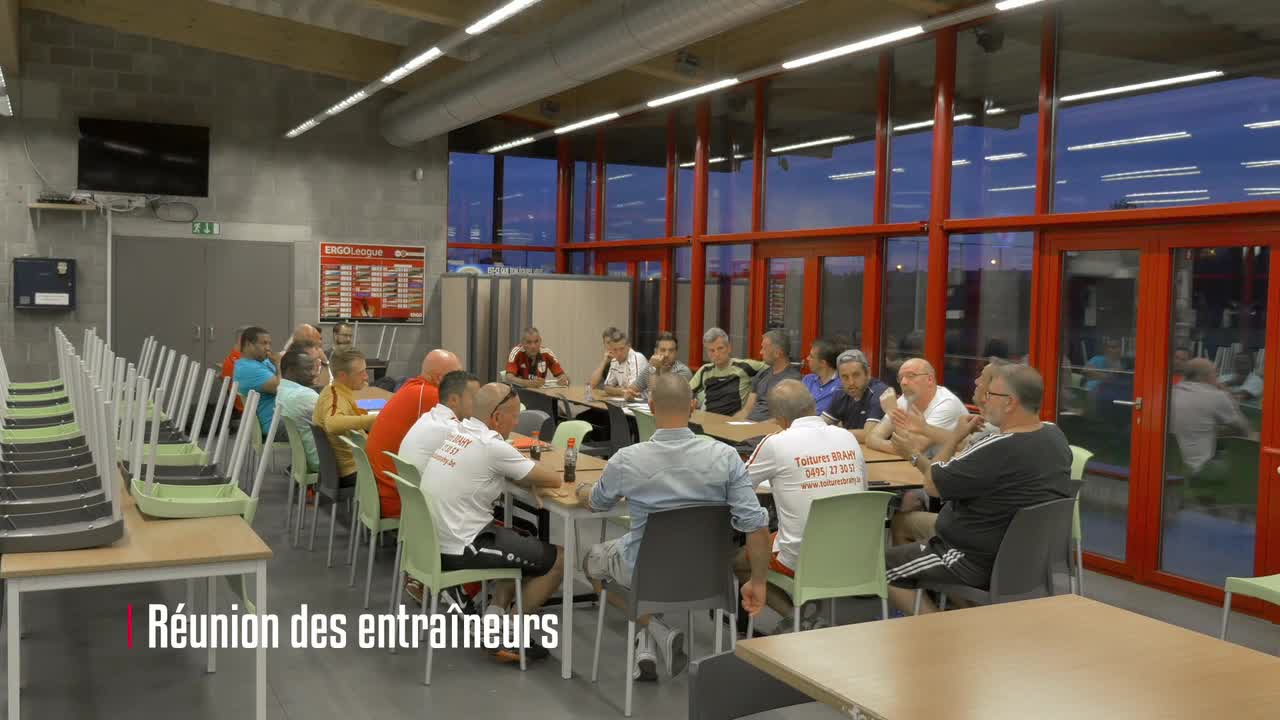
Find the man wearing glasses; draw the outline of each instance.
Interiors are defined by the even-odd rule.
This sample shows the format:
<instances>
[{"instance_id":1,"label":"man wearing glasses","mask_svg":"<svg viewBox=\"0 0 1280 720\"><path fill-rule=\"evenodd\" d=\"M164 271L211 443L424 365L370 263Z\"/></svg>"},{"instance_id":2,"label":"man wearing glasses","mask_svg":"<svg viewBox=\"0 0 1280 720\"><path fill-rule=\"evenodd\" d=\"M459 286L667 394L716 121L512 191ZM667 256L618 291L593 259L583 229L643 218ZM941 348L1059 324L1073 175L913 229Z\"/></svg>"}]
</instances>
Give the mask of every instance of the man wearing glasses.
<instances>
[{"instance_id":1,"label":"man wearing glasses","mask_svg":"<svg viewBox=\"0 0 1280 720\"><path fill-rule=\"evenodd\" d=\"M502 383L489 383L475 393L474 416L463 419L428 460L421 487L429 505L433 506L443 571L474 569L515 568L522 570L524 613L534 613L560 585L563 571L563 549L494 522L493 505L502 494L506 478L528 488L561 488L562 474L523 455L506 441L520 414L520 403L515 389ZM501 582L484 614L504 615L510 610L515 585ZM518 647L502 647L494 655L502 661L518 661ZM547 658L547 651L531 641L525 652L530 659Z\"/></svg>"},{"instance_id":2,"label":"man wearing glasses","mask_svg":"<svg viewBox=\"0 0 1280 720\"><path fill-rule=\"evenodd\" d=\"M933 367L923 358L912 358L903 363L898 372L898 382L902 390L902 396L897 398L896 408L885 421L878 422L868 434L867 445L873 449L885 452L896 452L890 438L894 432L907 433L919 453L932 457L968 411L958 397L946 388L938 385ZM923 423L912 422L913 415L918 417Z\"/></svg>"}]
</instances>

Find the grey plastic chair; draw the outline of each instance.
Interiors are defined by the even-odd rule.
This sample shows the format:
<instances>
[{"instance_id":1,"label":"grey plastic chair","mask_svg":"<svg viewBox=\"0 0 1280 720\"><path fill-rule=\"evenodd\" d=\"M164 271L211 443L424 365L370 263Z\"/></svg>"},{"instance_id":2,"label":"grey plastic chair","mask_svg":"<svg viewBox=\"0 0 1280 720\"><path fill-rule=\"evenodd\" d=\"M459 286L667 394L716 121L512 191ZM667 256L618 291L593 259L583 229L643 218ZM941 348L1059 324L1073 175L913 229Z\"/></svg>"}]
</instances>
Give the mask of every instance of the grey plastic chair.
<instances>
[{"instance_id":1,"label":"grey plastic chair","mask_svg":"<svg viewBox=\"0 0 1280 720\"><path fill-rule=\"evenodd\" d=\"M608 592L611 588L624 595L628 622L626 640L627 647L624 715L630 718L634 680L631 670L634 662L636 619L648 614L670 614L688 612L690 620L690 632L685 636L691 643L693 611L708 609L716 611L716 653L722 648L723 612L737 615L737 584L730 568L734 554L729 509L726 504L691 506L653 513L648 516L629 587L606 582L600 593L591 680L597 682L600 650Z\"/></svg>"},{"instance_id":2,"label":"grey plastic chair","mask_svg":"<svg viewBox=\"0 0 1280 720\"><path fill-rule=\"evenodd\" d=\"M536 410L544 412L551 418L553 423L552 432L554 432L554 420L556 417L556 399L548 395L526 388L516 388L520 402L524 405L527 410ZM552 436L547 435L548 438Z\"/></svg>"},{"instance_id":3,"label":"grey plastic chair","mask_svg":"<svg viewBox=\"0 0 1280 720\"><path fill-rule=\"evenodd\" d=\"M314 437L319 462L318 481L313 487L317 493L310 532L308 550L313 550L320 503L322 498L330 502L332 507L330 528L328 534L328 549L326 557L326 567L332 567L333 545L336 525L338 505L344 502L353 502L356 494L356 485L343 486L338 472L336 456L325 431L307 420L308 426ZM354 518L350 530L351 539L353 543L356 526Z\"/></svg>"},{"instance_id":4,"label":"grey plastic chair","mask_svg":"<svg viewBox=\"0 0 1280 720\"><path fill-rule=\"evenodd\" d=\"M748 664L731 652L725 652L690 663L688 720L733 720L776 709L814 702L812 698Z\"/></svg>"},{"instance_id":5,"label":"grey plastic chair","mask_svg":"<svg viewBox=\"0 0 1280 720\"><path fill-rule=\"evenodd\" d=\"M550 415L541 410L526 410L520 413L516 427L514 432L530 437L535 431L539 433L539 438L544 442L550 442L554 434L554 423Z\"/></svg>"},{"instance_id":6,"label":"grey plastic chair","mask_svg":"<svg viewBox=\"0 0 1280 720\"><path fill-rule=\"evenodd\" d=\"M946 596L957 597L981 604L994 604L1054 594L1053 569L1058 560L1064 556L1066 544L1069 543L1075 500L1074 495L1020 509L1013 517L997 553L988 590L957 584L934 584L922 583L916 594L914 612L918 615L924 590L933 590L942 594L944 609Z\"/></svg>"},{"instance_id":7,"label":"grey plastic chair","mask_svg":"<svg viewBox=\"0 0 1280 720\"><path fill-rule=\"evenodd\" d=\"M609 420L609 439L607 443L587 443L583 448L583 453L607 459L623 448L633 444L630 422L621 405L613 401L605 402Z\"/></svg>"}]
</instances>

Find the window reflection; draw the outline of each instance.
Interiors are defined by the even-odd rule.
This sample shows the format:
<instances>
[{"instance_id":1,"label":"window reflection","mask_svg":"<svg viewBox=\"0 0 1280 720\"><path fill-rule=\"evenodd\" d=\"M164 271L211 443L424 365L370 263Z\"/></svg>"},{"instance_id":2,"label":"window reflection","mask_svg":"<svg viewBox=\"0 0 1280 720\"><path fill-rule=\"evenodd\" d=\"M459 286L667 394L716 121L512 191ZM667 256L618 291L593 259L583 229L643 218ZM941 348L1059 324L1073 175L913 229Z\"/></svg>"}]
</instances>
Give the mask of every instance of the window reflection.
<instances>
[{"instance_id":1,"label":"window reflection","mask_svg":"<svg viewBox=\"0 0 1280 720\"><path fill-rule=\"evenodd\" d=\"M751 256L751 245L741 244L737 245L715 245L707 247L706 290L704 301L704 331L712 327L720 327L728 333L734 357L748 357L747 329L749 300L749 276Z\"/></svg>"},{"instance_id":2,"label":"window reflection","mask_svg":"<svg viewBox=\"0 0 1280 720\"><path fill-rule=\"evenodd\" d=\"M949 238L948 301L946 319L944 385L966 402L972 402L975 379L989 358L995 357L1016 362L1022 362L1028 354L1029 338L1033 233L1004 233L984 235L954 235Z\"/></svg>"},{"instance_id":3,"label":"window reflection","mask_svg":"<svg viewBox=\"0 0 1280 720\"><path fill-rule=\"evenodd\" d=\"M917 221L927 219L929 213L932 154L933 101L936 42L930 40L898 48L893 51L893 76L890 115L891 128L890 151L889 206L887 216L890 222ZM957 122L961 121L962 115L957 115Z\"/></svg>"},{"instance_id":4,"label":"window reflection","mask_svg":"<svg viewBox=\"0 0 1280 720\"><path fill-rule=\"evenodd\" d=\"M713 95L711 102L711 124L708 166L708 234L750 232L751 225L754 148L755 90L753 84Z\"/></svg>"},{"instance_id":5,"label":"window reflection","mask_svg":"<svg viewBox=\"0 0 1280 720\"><path fill-rule=\"evenodd\" d=\"M493 231L494 161L493 155L461 152L450 152L449 157L449 175L447 237L448 242L469 243L495 243Z\"/></svg>"},{"instance_id":6,"label":"window reflection","mask_svg":"<svg viewBox=\"0 0 1280 720\"><path fill-rule=\"evenodd\" d=\"M908 358L923 357L926 301L928 238L891 238L886 241L885 252L884 290L882 310L883 331L881 353L881 379L897 389L897 371Z\"/></svg>"},{"instance_id":7,"label":"window reflection","mask_svg":"<svg viewBox=\"0 0 1280 720\"><path fill-rule=\"evenodd\" d=\"M657 238L665 235L667 180L666 164L667 130L667 112L638 114L610 124L604 132L605 146L605 240L622 240Z\"/></svg>"}]
</instances>

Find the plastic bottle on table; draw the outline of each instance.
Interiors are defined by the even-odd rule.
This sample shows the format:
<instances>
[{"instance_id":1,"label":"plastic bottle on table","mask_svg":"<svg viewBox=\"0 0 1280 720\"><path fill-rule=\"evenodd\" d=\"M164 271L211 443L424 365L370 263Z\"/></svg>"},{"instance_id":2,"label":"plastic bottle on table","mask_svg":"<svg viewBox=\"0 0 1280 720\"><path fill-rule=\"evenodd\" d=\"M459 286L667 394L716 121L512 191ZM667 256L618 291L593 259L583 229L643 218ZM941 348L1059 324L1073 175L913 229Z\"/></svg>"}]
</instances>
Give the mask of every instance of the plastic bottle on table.
<instances>
[{"instance_id":1,"label":"plastic bottle on table","mask_svg":"<svg viewBox=\"0 0 1280 720\"><path fill-rule=\"evenodd\" d=\"M531 434L531 438L533 443L530 447L530 458L536 461L540 459L542 452L540 437L540 431L534 430Z\"/></svg>"},{"instance_id":2,"label":"plastic bottle on table","mask_svg":"<svg viewBox=\"0 0 1280 720\"><path fill-rule=\"evenodd\" d=\"M573 483L576 478L576 463L578 452L576 447L575 438L568 438L567 445L564 455L564 462L563 479L565 483Z\"/></svg>"},{"instance_id":3,"label":"plastic bottle on table","mask_svg":"<svg viewBox=\"0 0 1280 720\"><path fill-rule=\"evenodd\" d=\"M592 402L593 398L591 385L589 382L585 385L584 392L584 400L587 402Z\"/></svg>"}]
</instances>

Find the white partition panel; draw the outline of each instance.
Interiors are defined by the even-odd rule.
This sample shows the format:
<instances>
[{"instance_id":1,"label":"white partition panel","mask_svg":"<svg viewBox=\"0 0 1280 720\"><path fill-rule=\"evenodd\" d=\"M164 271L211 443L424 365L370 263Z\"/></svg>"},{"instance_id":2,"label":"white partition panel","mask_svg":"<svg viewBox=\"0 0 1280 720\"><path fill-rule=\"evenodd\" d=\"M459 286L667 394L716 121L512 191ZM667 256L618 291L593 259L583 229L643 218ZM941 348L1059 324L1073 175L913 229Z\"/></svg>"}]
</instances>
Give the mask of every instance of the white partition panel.
<instances>
[{"instance_id":1,"label":"white partition panel","mask_svg":"<svg viewBox=\"0 0 1280 720\"><path fill-rule=\"evenodd\" d=\"M615 278L561 275L536 277L533 283L532 322L541 332L544 345L553 349L575 384L582 384L602 361L601 330L610 326L627 329L631 313L631 278Z\"/></svg>"}]
</instances>

